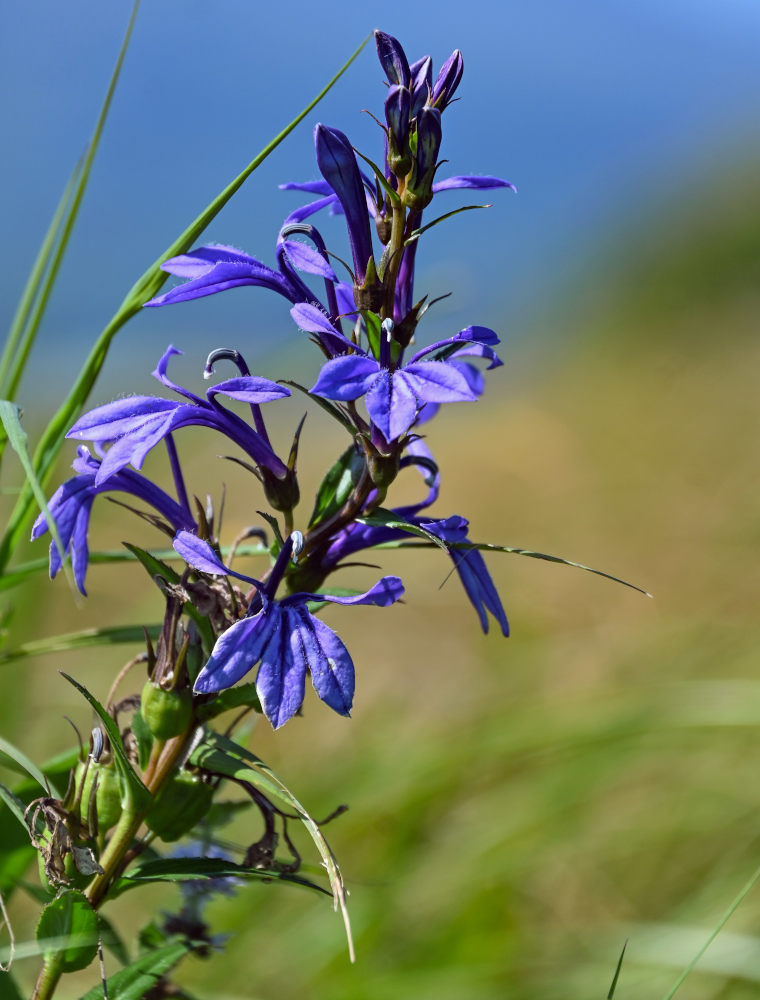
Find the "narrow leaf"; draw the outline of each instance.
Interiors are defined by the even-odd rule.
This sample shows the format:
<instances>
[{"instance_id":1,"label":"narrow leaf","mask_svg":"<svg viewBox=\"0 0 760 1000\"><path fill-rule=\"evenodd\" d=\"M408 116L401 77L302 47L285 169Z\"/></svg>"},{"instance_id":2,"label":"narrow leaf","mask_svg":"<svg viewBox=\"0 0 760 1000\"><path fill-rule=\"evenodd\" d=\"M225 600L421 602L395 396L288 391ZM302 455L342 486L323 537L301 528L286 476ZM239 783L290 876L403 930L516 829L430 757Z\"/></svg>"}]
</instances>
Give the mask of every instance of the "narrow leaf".
<instances>
[{"instance_id":1,"label":"narrow leaf","mask_svg":"<svg viewBox=\"0 0 760 1000\"><path fill-rule=\"evenodd\" d=\"M335 909L340 909L343 919L351 962L355 961L355 955L347 906L347 894L342 874L335 858L318 825L286 786L266 764L249 751L216 732L209 732L205 740L191 755L190 760L196 766L230 776L243 777L279 800L298 814L320 853L331 885Z\"/></svg>"},{"instance_id":2,"label":"narrow leaf","mask_svg":"<svg viewBox=\"0 0 760 1000\"><path fill-rule=\"evenodd\" d=\"M133 643L144 644L144 626L120 626L118 627L91 628L72 633L31 641L15 648L0 652L0 663L7 663L33 656L54 652L66 651L99 646ZM152 625L145 629L152 640L157 640L160 634L161 625Z\"/></svg>"},{"instance_id":3,"label":"narrow leaf","mask_svg":"<svg viewBox=\"0 0 760 1000\"><path fill-rule=\"evenodd\" d=\"M488 208L493 207L491 203L482 205L473 205L463 206L438 217L419 229L413 231L403 245L406 246L417 240L426 231L444 221L460 213L471 210Z\"/></svg>"},{"instance_id":4,"label":"narrow leaf","mask_svg":"<svg viewBox=\"0 0 760 1000\"><path fill-rule=\"evenodd\" d=\"M448 553L450 546L431 532L421 526L410 523L400 518L395 512L380 508L376 508L371 514L356 518L356 522L371 526L385 527L391 529L400 530L425 539L432 544Z\"/></svg>"},{"instance_id":5,"label":"narrow leaf","mask_svg":"<svg viewBox=\"0 0 760 1000\"><path fill-rule=\"evenodd\" d=\"M208 720L232 709L246 706L254 708L257 713L261 714L262 710L254 683L248 683L231 688L225 689L215 696L213 700L202 706L198 709L197 714L199 720Z\"/></svg>"},{"instance_id":6,"label":"narrow leaf","mask_svg":"<svg viewBox=\"0 0 760 1000\"><path fill-rule=\"evenodd\" d=\"M42 788L46 794L51 794L60 799L60 794L46 778L42 771L20 750L0 736L0 752L14 764L13 770L30 775ZM0 758L0 763L5 763L8 767L8 762Z\"/></svg>"},{"instance_id":7,"label":"narrow leaf","mask_svg":"<svg viewBox=\"0 0 760 1000\"><path fill-rule=\"evenodd\" d=\"M28 317L19 345L16 349L14 362L4 391L10 399L14 396L27 361L59 271L88 181L92 165L107 117L129 43L139 7L139 0L135 0L122 44L99 115L93 135L87 147L81 171L76 171L76 184L54 253L51 246L51 260L45 279L38 287L33 311Z\"/></svg>"},{"instance_id":8,"label":"narrow leaf","mask_svg":"<svg viewBox=\"0 0 760 1000\"><path fill-rule=\"evenodd\" d=\"M19 822L28 834L29 830L24 816L25 806L23 802L0 782L0 797L12 814Z\"/></svg>"},{"instance_id":9,"label":"narrow leaf","mask_svg":"<svg viewBox=\"0 0 760 1000\"><path fill-rule=\"evenodd\" d=\"M125 780L131 794L131 803L139 810L151 800L151 794L135 771L126 754L118 727L114 721L97 699L82 685L65 673L61 672L63 677L83 695L93 708L103 724L109 739L117 769Z\"/></svg>"},{"instance_id":10,"label":"narrow leaf","mask_svg":"<svg viewBox=\"0 0 760 1000\"><path fill-rule=\"evenodd\" d=\"M628 942L626 940L621 951L613 978L607 996L607 1000L613 1000L614 995L619 977L622 967L624 957Z\"/></svg>"},{"instance_id":11,"label":"narrow leaf","mask_svg":"<svg viewBox=\"0 0 760 1000\"><path fill-rule=\"evenodd\" d=\"M329 891L308 879L274 869L251 868L216 858L198 857L194 858L165 858L147 863L130 871L129 875L123 876L115 883L109 894L109 899L147 883L178 883L192 881L206 881L223 878L236 878L269 881L275 880L288 882L318 891L324 894L331 895Z\"/></svg>"},{"instance_id":12,"label":"narrow leaf","mask_svg":"<svg viewBox=\"0 0 760 1000\"><path fill-rule=\"evenodd\" d=\"M192 941L182 938L150 952L116 973L107 979L108 1000L142 1000L159 981L165 975L192 949ZM98 984L80 998L80 1000L103 1000L104 993L102 984Z\"/></svg>"},{"instance_id":13,"label":"narrow leaf","mask_svg":"<svg viewBox=\"0 0 760 1000\"><path fill-rule=\"evenodd\" d=\"M365 461L355 445L351 445L327 472L318 489L309 523L310 528L328 519L342 507L359 481L365 468Z\"/></svg>"},{"instance_id":14,"label":"narrow leaf","mask_svg":"<svg viewBox=\"0 0 760 1000\"><path fill-rule=\"evenodd\" d=\"M27 447L28 439L20 420L20 410L15 404L7 400L0 400L0 420L6 432L7 438L18 457L26 475L27 482L40 509L45 515L53 538L61 558L65 575L70 587L74 592L75 586L67 562L64 549L57 526L49 510L44 490L36 475Z\"/></svg>"}]
</instances>

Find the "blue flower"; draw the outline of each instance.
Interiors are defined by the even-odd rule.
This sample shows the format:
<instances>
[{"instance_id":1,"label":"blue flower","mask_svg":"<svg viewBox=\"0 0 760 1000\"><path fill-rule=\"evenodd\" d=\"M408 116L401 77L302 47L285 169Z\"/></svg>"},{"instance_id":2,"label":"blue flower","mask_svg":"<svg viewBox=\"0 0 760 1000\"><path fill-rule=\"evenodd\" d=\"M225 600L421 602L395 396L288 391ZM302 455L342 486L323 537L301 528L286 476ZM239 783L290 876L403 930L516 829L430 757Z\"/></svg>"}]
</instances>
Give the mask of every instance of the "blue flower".
<instances>
[{"instance_id":1,"label":"blue flower","mask_svg":"<svg viewBox=\"0 0 760 1000\"><path fill-rule=\"evenodd\" d=\"M217 641L209 659L195 682L195 692L210 693L230 687L258 664L256 687L264 712L275 729L285 724L301 707L305 692L305 678L308 671L319 698L341 715L349 715L352 704L355 682L353 662L342 641L328 626L308 610L308 602L328 602L347 605L361 604L387 606L399 600L405 588L397 577L384 577L366 593L350 597L298 592L276 601L274 595L292 553L295 533L286 542L265 584L234 572L224 565L208 544L189 532L180 531L174 541L175 549L189 565L202 573L236 577L257 586L258 590L248 614L225 631Z\"/></svg>"},{"instance_id":2,"label":"blue flower","mask_svg":"<svg viewBox=\"0 0 760 1000\"><path fill-rule=\"evenodd\" d=\"M186 507L180 505L162 490L140 474L128 469L124 469L109 476L105 481L99 481L101 462L92 456L86 447L80 446L73 466L78 475L63 483L49 501L48 508L58 530L65 555L70 553L75 581L81 593L86 596L84 583L89 561L88 532L91 509L96 496L109 492L125 493L148 503L167 523L172 533L181 530L197 530L197 525ZM50 575L53 579L62 567L62 556L53 540L50 546ZM31 537L35 540L50 530L44 512L35 520Z\"/></svg>"},{"instance_id":3,"label":"blue flower","mask_svg":"<svg viewBox=\"0 0 760 1000\"><path fill-rule=\"evenodd\" d=\"M341 401L351 401L366 395L367 410L374 425L388 444L402 437L414 424L423 405L447 402L474 401L483 390L482 376L473 366L458 359L464 356L478 356L489 359L491 368L503 364L490 346L499 342L495 333L487 328L471 326L414 354L407 363L392 362L388 339L382 338L379 361L356 346L353 353L329 360L323 367L311 392L325 398Z\"/></svg>"},{"instance_id":4,"label":"blue flower","mask_svg":"<svg viewBox=\"0 0 760 1000\"><path fill-rule=\"evenodd\" d=\"M434 503L438 497L440 480L432 455L422 440L417 438L406 447L407 456L400 461L401 468L419 464L429 488L427 496L416 504L394 509L391 513L400 520L423 528L453 546L448 551L467 596L477 613L484 633L489 631L488 612L493 616L505 637L509 636L509 627L505 611L481 553L477 549L465 547L469 544L467 519L456 515L443 519L420 516L420 512ZM400 528L364 524L355 522L337 534L323 556L321 564L323 572L332 572L342 561L359 552L387 542L409 540L410 535ZM372 503L375 499L373 494L367 502Z\"/></svg>"},{"instance_id":5,"label":"blue flower","mask_svg":"<svg viewBox=\"0 0 760 1000\"><path fill-rule=\"evenodd\" d=\"M130 396L96 408L83 415L67 433L67 437L109 445L96 476L97 486L130 464L139 469L149 451L182 427L195 425L208 427L221 432L245 451L259 467L263 467L276 477L284 479L288 474L287 467L272 450L258 412L258 404L291 395L287 388L263 378L247 375L220 382L209 388L204 399L172 382L166 374L169 358L183 353L170 345L153 374L164 385L184 398L182 402L151 396ZM242 418L223 407L217 399L217 395L252 404L257 430L253 430Z\"/></svg>"}]
</instances>

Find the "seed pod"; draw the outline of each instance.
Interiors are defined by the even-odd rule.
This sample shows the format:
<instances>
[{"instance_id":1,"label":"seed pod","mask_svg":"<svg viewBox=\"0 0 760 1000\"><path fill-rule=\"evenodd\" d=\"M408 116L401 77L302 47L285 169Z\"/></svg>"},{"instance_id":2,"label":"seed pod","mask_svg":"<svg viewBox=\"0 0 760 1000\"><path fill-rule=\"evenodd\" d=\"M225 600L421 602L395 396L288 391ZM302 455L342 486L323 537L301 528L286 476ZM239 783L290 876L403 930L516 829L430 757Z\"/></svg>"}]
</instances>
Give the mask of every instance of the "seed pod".
<instances>
[{"instance_id":1,"label":"seed pod","mask_svg":"<svg viewBox=\"0 0 760 1000\"><path fill-rule=\"evenodd\" d=\"M93 784L97 777L97 784L94 803L97 816L97 827L99 834L109 830L118 822L122 811L122 796L121 781L113 761L108 764L101 764L91 759L83 780L80 807L80 815L83 822L88 823Z\"/></svg>"},{"instance_id":2,"label":"seed pod","mask_svg":"<svg viewBox=\"0 0 760 1000\"><path fill-rule=\"evenodd\" d=\"M141 714L149 729L156 738L163 740L179 735L187 729L192 716L192 696L190 691L186 689L168 691L148 680L143 689L141 699Z\"/></svg>"},{"instance_id":3,"label":"seed pod","mask_svg":"<svg viewBox=\"0 0 760 1000\"><path fill-rule=\"evenodd\" d=\"M166 842L173 842L190 831L206 814L212 803L214 788L204 782L196 775L183 771L172 778L157 795L145 821L149 829Z\"/></svg>"}]
</instances>

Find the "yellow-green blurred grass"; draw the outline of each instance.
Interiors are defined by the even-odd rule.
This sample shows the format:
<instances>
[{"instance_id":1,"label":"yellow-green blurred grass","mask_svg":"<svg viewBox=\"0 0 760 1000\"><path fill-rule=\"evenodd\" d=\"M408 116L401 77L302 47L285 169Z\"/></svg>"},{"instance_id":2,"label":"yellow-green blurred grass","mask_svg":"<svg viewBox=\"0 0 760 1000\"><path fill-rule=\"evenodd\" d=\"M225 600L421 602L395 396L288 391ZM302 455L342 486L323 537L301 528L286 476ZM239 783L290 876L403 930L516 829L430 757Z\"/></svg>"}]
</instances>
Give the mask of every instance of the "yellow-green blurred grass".
<instances>
[{"instance_id":1,"label":"yellow-green blurred grass","mask_svg":"<svg viewBox=\"0 0 760 1000\"><path fill-rule=\"evenodd\" d=\"M749 184L711 211L701 210L677 232L666 222L601 308L585 310L586 329L554 327L531 345L506 345L506 368L491 374L488 397L477 407L451 407L430 427L429 442L445 474L439 512L467 514L474 538L539 549L598 566L649 588L655 600L576 570L507 555L487 557L512 622L513 637L483 636L454 576L439 590L451 564L439 552L383 554L382 568L402 574L409 590L405 607L327 611L356 658L359 687L352 721L339 720L309 694L304 715L275 735L261 724L251 742L317 816L345 800L352 808L327 831L350 884L358 963L349 967L338 919L325 901L286 887L252 886L212 908L221 928L233 934L224 957L186 963L180 977L200 997L463 1000L586 1000L606 993L622 943L629 937L618 1000L661 997L760 860L758 548L758 245L760 198ZM86 729L90 717L54 669L63 666L101 695L126 649L7 667L15 683L24 677L25 718L3 707L8 735L31 754L52 750L69 737L64 711ZM96 567L90 572L91 601L76 609L62 582L27 593L17 637L84 627L106 616L114 623L157 619L157 594L139 573ZM680 993L691 1000L751 998L760 989L760 891L746 900L725 933ZM227 532L254 518L260 497L243 472L228 465ZM337 450L344 441L315 413L304 432L304 484L316 482L327 434ZM95 515L97 544L149 535L119 511L108 528L103 503ZM219 482L218 463L198 438L194 484L209 467ZM169 907L171 893L153 894L153 908ZM138 896L116 904L135 918ZM374 571L363 570L352 579L369 583Z\"/></svg>"}]
</instances>

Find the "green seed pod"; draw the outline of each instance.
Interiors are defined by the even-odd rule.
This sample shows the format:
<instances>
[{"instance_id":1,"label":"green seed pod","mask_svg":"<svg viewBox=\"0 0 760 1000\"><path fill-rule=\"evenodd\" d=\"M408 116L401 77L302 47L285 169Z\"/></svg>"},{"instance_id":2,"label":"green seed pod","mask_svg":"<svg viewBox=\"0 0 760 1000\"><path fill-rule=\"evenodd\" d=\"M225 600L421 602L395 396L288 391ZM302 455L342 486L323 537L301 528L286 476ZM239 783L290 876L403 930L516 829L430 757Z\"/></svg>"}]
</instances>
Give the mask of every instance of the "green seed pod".
<instances>
[{"instance_id":1,"label":"green seed pod","mask_svg":"<svg viewBox=\"0 0 760 1000\"><path fill-rule=\"evenodd\" d=\"M149 680L143 688L141 699L141 714L151 732L157 739L166 740L179 735L187 729L192 717L192 696L190 691L186 689L168 691Z\"/></svg>"},{"instance_id":2,"label":"green seed pod","mask_svg":"<svg viewBox=\"0 0 760 1000\"><path fill-rule=\"evenodd\" d=\"M112 828L119 820L122 810L122 796L121 781L113 761L108 764L103 764L90 760L83 782L80 806L80 817L87 824L93 785L97 776L97 785L95 795L95 809L97 814L98 832L102 833ZM80 780L79 768L76 781Z\"/></svg>"},{"instance_id":3,"label":"green seed pod","mask_svg":"<svg viewBox=\"0 0 760 1000\"><path fill-rule=\"evenodd\" d=\"M212 803L214 788L200 780L196 775L183 771L175 776L160 790L144 821L149 829L166 842L173 842L190 831L206 814Z\"/></svg>"}]
</instances>

